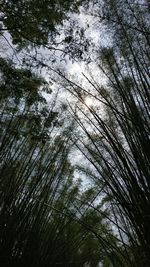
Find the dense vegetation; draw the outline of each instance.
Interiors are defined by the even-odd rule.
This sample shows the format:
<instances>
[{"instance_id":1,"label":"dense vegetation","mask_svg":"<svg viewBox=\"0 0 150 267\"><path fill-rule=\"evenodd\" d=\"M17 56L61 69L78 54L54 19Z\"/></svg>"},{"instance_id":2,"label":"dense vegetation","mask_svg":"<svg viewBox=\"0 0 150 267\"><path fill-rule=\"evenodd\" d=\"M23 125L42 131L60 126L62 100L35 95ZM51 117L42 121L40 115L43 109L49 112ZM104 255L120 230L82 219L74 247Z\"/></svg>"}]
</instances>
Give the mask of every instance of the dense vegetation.
<instances>
[{"instance_id":1,"label":"dense vegetation","mask_svg":"<svg viewBox=\"0 0 150 267\"><path fill-rule=\"evenodd\" d=\"M46 267L51 266L78 267L96 267L100 266L107 267L150 267L150 239L150 140L149 136L150 124L150 105L149 80L150 60L149 51L150 43L149 18L150 6L148 0L142 1L113 0L99 1L41 1L10 1L2 0L0 4L0 33L1 39L6 41L13 54L10 58L2 53L0 59L0 114L1 120L0 139L0 261L2 266L19 266ZM111 42L106 44L100 43L94 44L86 32L91 26L88 21L83 27L76 19L82 14L86 18L93 17L97 35L104 26L106 37L111 35ZM81 78L71 77L65 67L69 59L83 61L86 66L94 60L94 70L84 72ZM61 87L70 97L70 105L65 98L60 102ZM74 163L74 158L77 153L80 157L82 162ZM5 50L4 44L0 49Z\"/></svg>"}]
</instances>

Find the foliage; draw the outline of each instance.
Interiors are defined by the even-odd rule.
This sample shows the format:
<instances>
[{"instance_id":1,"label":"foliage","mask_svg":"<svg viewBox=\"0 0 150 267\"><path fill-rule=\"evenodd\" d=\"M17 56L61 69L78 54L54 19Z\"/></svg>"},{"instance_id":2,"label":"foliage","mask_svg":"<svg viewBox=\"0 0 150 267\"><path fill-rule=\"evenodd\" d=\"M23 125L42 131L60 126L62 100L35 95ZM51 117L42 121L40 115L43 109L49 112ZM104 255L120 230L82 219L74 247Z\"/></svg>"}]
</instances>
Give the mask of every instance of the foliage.
<instances>
[{"instance_id":1,"label":"foliage","mask_svg":"<svg viewBox=\"0 0 150 267\"><path fill-rule=\"evenodd\" d=\"M56 34L58 25L62 25L64 20L68 17L69 11L73 12L78 12L80 4L84 1L64 1L60 0L58 1L48 0L42 2L37 0L31 1L26 1L22 0L16 1L9 1L3 0L0 5L0 9L2 13L1 20L4 25L11 35L13 40L13 44L17 44L21 47L23 47L30 43L34 43L38 45L46 45L51 37Z\"/></svg>"},{"instance_id":2,"label":"foliage","mask_svg":"<svg viewBox=\"0 0 150 267\"><path fill-rule=\"evenodd\" d=\"M74 110L70 104L70 111L73 115L72 120L68 122L68 126L58 123L60 114L56 108L56 98L48 104L42 93L46 89L47 93L51 93L51 86L42 78L34 74L32 69L18 67L11 61L0 58L0 109L1 123L0 156L1 160L0 169L0 256L3 266L73 266L86 266L97 267L100 262L105 267L115 266L134 267L149 267L150 241L149 225L150 221L150 181L149 153L150 147L149 137L150 123L149 66L150 62L149 51L150 46L149 19L149 4L147 0L135 3L124 0L108 0L99 4L96 0L89 5L95 16L112 33L113 39L112 43L99 48L96 55L97 59L96 63L100 72L104 74L106 81L105 85L100 84L92 77L83 75L91 87L89 91L71 81L59 70L47 68L66 80L66 87L80 103ZM68 55L77 55L81 60L84 49L88 54L88 47L91 41L85 39L85 28L77 26L71 18L67 29L63 30L64 24L71 14L79 12L81 5L86 1L55 1L49 0L41 2L37 0L30 1L8 1L2 0L0 4L0 27L1 35L8 40L5 36L5 31L10 33L14 46L22 50L24 63L34 59L38 67L47 67L46 63L39 60L40 47L61 52L63 47ZM81 192L81 183L74 178L75 168L69 160L70 150L74 148L74 144L80 150L95 169L93 173L88 166L77 168L81 175L92 180L93 187ZM86 95L100 105L88 105L85 100ZM84 133L83 137L74 127L76 120ZM50 60L50 64L56 61L55 52ZM34 47L36 56L32 55L29 50ZM29 53L27 59L24 49ZM61 110L67 113L68 109Z\"/></svg>"}]
</instances>

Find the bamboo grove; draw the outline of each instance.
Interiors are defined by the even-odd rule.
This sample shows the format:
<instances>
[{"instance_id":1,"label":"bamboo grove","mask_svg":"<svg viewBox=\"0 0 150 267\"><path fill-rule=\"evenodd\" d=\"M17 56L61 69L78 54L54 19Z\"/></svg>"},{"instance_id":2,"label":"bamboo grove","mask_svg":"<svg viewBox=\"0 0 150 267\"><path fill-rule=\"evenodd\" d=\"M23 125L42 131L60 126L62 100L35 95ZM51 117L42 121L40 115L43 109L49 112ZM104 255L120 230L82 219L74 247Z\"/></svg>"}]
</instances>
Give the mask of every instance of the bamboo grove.
<instances>
[{"instance_id":1,"label":"bamboo grove","mask_svg":"<svg viewBox=\"0 0 150 267\"><path fill-rule=\"evenodd\" d=\"M44 1L42 8L39 1L27 2L23 1L4 1L0 4L1 24L0 32L3 39L6 31L11 35L15 55L21 51L28 57L22 59L22 65L18 65L13 59L0 58L0 98L1 104L0 111L1 121L0 158L0 259L2 266L31 266L40 267L56 266L73 267L80 266L99 267L150 267L150 239L150 140L149 136L150 124L150 95L149 91L150 79L149 75L150 65L149 49L150 45L149 17L150 5L148 0L142 1L113 0L99 1L72 1L72 6L69 1L63 2ZM79 14L81 9L88 15L93 16L98 26L104 25L107 34L111 33L112 39L111 44L92 46L86 47L90 43L83 29L78 29L78 38L70 27L64 29L64 35L58 45L57 39L62 26L65 20L69 23L71 16ZM60 52L63 58L68 55L75 60L82 61L88 65L85 59L93 55L95 68L105 80L104 84L96 73L89 71L82 73L82 78L86 83L85 87L55 63ZM47 71L70 96L70 104L65 104L58 108L60 90L53 94L51 86L43 76L39 75L38 68ZM38 51L41 47L50 51L50 57L46 60L38 59ZM71 156L74 151L78 151L84 164L74 164ZM89 189L83 184L85 180L90 182ZM16 25L16 19L22 16L20 23ZM26 12L27 24L23 26ZM92 100L92 104L87 104L86 99ZM50 101L44 96L45 91L49 97ZM31 66L25 63L30 59ZM15 10L11 15L10 9ZM80 178L76 178L76 172Z\"/></svg>"}]
</instances>

